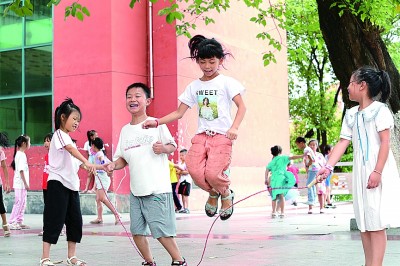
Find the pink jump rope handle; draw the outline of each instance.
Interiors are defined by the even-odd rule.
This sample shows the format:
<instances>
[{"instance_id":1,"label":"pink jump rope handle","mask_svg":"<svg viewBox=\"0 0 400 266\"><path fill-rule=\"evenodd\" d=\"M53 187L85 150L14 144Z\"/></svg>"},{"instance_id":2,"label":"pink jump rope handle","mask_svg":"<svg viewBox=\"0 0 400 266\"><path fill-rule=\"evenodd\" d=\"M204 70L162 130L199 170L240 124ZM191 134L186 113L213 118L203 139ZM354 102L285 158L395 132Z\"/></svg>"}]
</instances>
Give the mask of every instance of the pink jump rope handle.
<instances>
[{"instance_id":1,"label":"pink jump rope handle","mask_svg":"<svg viewBox=\"0 0 400 266\"><path fill-rule=\"evenodd\" d=\"M311 188L313 186L317 183L321 182L323 180L321 176L317 176L311 183L307 185L307 188Z\"/></svg>"}]
</instances>

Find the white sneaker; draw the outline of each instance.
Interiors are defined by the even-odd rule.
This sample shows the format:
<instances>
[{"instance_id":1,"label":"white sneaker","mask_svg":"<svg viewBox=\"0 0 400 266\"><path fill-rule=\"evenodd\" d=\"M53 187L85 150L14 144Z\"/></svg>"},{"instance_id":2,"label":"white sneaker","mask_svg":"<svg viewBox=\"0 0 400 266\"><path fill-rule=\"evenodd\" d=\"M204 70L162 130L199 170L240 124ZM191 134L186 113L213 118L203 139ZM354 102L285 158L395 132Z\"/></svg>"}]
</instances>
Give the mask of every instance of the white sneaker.
<instances>
[{"instance_id":1,"label":"white sneaker","mask_svg":"<svg viewBox=\"0 0 400 266\"><path fill-rule=\"evenodd\" d=\"M13 223L9 225L9 229L12 230L21 230L22 229L18 223Z\"/></svg>"}]
</instances>

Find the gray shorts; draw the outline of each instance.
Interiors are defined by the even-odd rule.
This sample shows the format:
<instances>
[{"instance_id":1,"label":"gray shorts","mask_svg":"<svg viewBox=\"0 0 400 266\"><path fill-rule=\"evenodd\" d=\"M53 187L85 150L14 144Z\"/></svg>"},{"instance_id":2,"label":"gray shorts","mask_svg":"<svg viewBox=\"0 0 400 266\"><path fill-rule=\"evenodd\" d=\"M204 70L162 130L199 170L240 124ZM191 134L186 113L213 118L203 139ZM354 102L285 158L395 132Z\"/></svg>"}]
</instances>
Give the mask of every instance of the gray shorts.
<instances>
[{"instance_id":1,"label":"gray shorts","mask_svg":"<svg viewBox=\"0 0 400 266\"><path fill-rule=\"evenodd\" d=\"M174 205L172 193L155 194L146 196L141 196L137 197L130 193L130 217L131 223L130 228L132 235L152 235L156 239L163 237L176 237L176 229Z\"/></svg>"}]
</instances>

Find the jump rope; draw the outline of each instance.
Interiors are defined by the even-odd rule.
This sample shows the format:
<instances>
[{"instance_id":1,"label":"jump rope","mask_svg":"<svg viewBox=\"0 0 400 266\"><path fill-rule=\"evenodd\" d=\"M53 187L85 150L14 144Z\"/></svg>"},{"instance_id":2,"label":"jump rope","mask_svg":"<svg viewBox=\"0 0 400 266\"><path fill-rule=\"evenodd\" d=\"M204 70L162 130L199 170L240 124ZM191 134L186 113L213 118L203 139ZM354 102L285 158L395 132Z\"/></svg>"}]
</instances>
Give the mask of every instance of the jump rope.
<instances>
[{"instance_id":1,"label":"jump rope","mask_svg":"<svg viewBox=\"0 0 400 266\"><path fill-rule=\"evenodd\" d=\"M266 192L270 193L271 190L279 190L283 189L286 190L295 189L299 190L313 187L315 184L319 183L324 179L319 175L310 183L306 186L298 187L277 187L265 189L254 193L239 200L235 202L227 208L227 210L231 208L237 204L250 198L262 193ZM116 216L120 225L122 226L124 230L126 235L129 239L131 244L142 259L144 259L143 255L142 255L133 241L133 237L130 237L130 234L122 222L121 218L116 209L114 205L111 201L108 195L106 190L104 188L103 184L96 171L95 175L98 179L105 193L107 199L111 205L113 209L118 215ZM202 263L206 250L209 238L212 230L215 224L218 219L225 211L217 215L210 227L207 234L204 245L200 260L197 265L198 266Z\"/></svg>"}]
</instances>

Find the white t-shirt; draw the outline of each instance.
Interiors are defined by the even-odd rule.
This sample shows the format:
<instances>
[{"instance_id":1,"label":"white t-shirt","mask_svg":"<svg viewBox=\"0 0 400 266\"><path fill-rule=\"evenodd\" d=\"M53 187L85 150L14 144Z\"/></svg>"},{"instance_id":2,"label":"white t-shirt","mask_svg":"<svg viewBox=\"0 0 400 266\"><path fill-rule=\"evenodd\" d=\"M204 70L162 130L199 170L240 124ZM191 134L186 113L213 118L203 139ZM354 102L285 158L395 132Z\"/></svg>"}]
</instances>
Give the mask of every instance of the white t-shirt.
<instances>
[{"instance_id":1,"label":"white t-shirt","mask_svg":"<svg viewBox=\"0 0 400 266\"><path fill-rule=\"evenodd\" d=\"M52 180L56 180L60 182L67 188L74 191L79 191L80 183L78 173L79 167L82 163L68 152L64 147L68 145L73 145L76 149L76 145L73 142L70 136L66 133L59 129L55 131L55 132L50 144L49 155L49 174L48 181Z\"/></svg>"},{"instance_id":2,"label":"white t-shirt","mask_svg":"<svg viewBox=\"0 0 400 266\"><path fill-rule=\"evenodd\" d=\"M15 168L14 175L13 188L16 189L26 189L23 181L20 175L20 171L23 171L26 182L29 186L29 171L27 159L25 152L17 151L15 155L14 162L15 160Z\"/></svg>"},{"instance_id":3,"label":"white t-shirt","mask_svg":"<svg viewBox=\"0 0 400 266\"><path fill-rule=\"evenodd\" d=\"M4 151L2 147L0 147L0 163L4 160L6 160L6 157ZM2 179L0 175L0 186L2 186Z\"/></svg>"},{"instance_id":4,"label":"white t-shirt","mask_svg":"<svg viewBox=\"0 0 400 266\"><path fill-rule=\"evenodd\" d=\"M199 125L197 133L201 133L207 130L212 130L223 135L229 130L233 123L231 115L232 99L239 94L243 95L245 88L235 79L220 74L212 80L206 81L202 81L198 79L195 80L188 85L183 93L178 98L181 102L187 105L191 108L197 103L199 116L198 123Z\"/></svg>"},{"instance_id":5,"label":"white t-shirt","mask_svg":"<svg viewBox=\"0 0 400 266\"><path fill-rule=\"evenodd\" d=\"M192 179L190 175L191 174L187 174L183 175L181 173L180 177L179 182L181 182L185 181L191 184L192 184ZM183 163L179 164L179 167L184 170L187 171L186 163Z\"/></svg>"},{"instance_id":6,"label":"white t-shirt","mask_svg":"<svg viewBox=\"0 0 400 266\"><path fill-rule=\"evenodd\" d=\"M308 156L310 156L314 161L314 154L312 149L308 146L307 145L303 151L303 160L306 166L307 165L309 164L309 160L310 160Z\"/></svg>"},{"instance_id":7,"label":"white t-shirt","mask_svg":"<svg viewBox=\"0 0 400 266\"><path fill-rule=\"evenodd\" d=\"M161 125L157 128L143 129L142 123L136 125L126 124L121 130L117 147L113 159L114 161L121 157L128 163L130 174L130 190L134 196L145 196L153 194L167 193L172 192L170 180L170 172L167 154L162 154L158 155L153 152L152 145L160 140L163 144L171 144L177 146L166 125ZM147 119L156 119L150 117Z\"/></svg>"}]
</instances>

